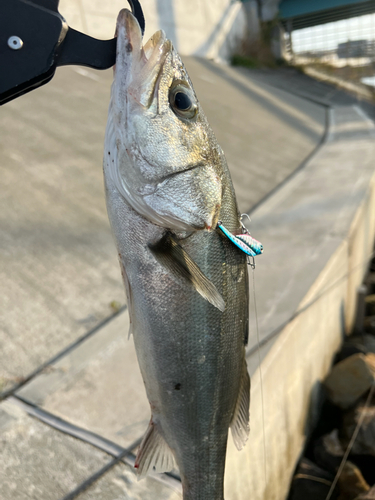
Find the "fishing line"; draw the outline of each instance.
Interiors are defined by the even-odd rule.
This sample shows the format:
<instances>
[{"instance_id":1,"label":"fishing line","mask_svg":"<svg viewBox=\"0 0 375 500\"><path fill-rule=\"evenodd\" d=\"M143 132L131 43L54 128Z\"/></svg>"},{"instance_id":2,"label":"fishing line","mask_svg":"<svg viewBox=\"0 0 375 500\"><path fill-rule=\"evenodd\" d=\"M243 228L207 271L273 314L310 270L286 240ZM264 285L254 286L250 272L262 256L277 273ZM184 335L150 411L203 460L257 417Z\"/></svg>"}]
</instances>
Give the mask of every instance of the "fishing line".
<instances>
[{"instance_id":1,"label":"fishing line","mask_svg":"<svg viewBox=\"0 0 375 500\"><path fill-rule=\"evenodd\" d=\"M263 253L263 245L259 242L251 237L250 233L242 221L243 217L247 217L250 222L252 222L248 214L241 214L240 220L242 228L242 234L235 236L225 229L219 220L218 226L231 241L243 251L247 254L247 263L252 269L252 276L253 294L256 329L256 333L258 352L258 360L260 383L261 402L262 414L263 449L264 457L264 486L266 491L267 485L267 465L266 444L265 421L263 381L261 363L260 343L258 319L255 285L255 268L256 266L254 257L259 254Z\"/></svg>"},{"instance_id":2,"label":"fishing line","mask_svg":"<svg viewBox=\"0 0 375 500\"><path fill-rule=\"evenodd\" d=\"M361 426L365 417L365 412L369 405L373 395L375 388L375 383L373 383L369 393L357 424L342 460L333 482L332 481L331 487L325 500L330 500L332 494L344 467L347 461L348 457L356 439Z\"/></svg>"},{"instance_id":3,"label":"fishing line","mask_svg":"<svg viewBox=\"0 0 375 500\"><path fill-rule=\"evenodd\" d=\"M264 463L264 472L265 490L267 486L267 466L266 443L265 423L264 414L264 400L263 383L261 363L260 342L258 322L257 306L256 302L255 279L255 263L251 264L252 272L252 276L253 294L254 306L256 329L256 333L258 349L258 359L260 382L261 401L262 411L262 423L263 441Z\"/></svg>"}]
</instances>

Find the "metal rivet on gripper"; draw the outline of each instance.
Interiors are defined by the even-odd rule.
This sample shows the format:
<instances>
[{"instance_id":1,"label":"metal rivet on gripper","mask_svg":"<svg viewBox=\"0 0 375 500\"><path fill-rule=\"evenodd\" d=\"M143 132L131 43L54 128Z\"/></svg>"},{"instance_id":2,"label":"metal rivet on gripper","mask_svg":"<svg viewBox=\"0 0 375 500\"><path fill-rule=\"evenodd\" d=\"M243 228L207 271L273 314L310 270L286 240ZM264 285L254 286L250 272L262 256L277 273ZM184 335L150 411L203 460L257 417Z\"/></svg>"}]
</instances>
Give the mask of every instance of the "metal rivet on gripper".
<instances>
[{"instance_id":1,"label":"metal rivet on gripper","mask_svg":"<svg viewBox=\"0 0 375 500\"><path fill-rule=\"evenodd\" d=\"M22 39L17 36L10 36L7 42L9 47L13 50L18 50L22 48L23 44L23 43Z\"/></svg>"}]
</instances>

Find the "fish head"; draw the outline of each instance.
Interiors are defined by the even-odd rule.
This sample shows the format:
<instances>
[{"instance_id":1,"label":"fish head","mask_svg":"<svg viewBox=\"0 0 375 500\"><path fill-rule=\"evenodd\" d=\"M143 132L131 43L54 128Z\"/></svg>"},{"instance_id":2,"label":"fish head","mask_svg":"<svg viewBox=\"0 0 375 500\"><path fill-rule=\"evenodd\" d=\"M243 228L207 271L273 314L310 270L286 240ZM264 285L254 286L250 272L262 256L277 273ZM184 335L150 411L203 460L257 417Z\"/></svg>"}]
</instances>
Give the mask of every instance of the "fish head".
<instances>
[{"instance_id":1,"label":"fish head","mask_svg":"<svg viewBox=\"0 0 375 500\"><path fill-rule=\"evenodd\" d=\"M203 229L209 230L216 227L222 200L223 154L207 121L182 61L163 31L157 31L143 47L141 30L137 21L130 11L125 9L120 12L117 22L117 52L107 126L104 159L105 171L114 185L133 209L152 222L176 232Z\"/></svg>"}]
</instances>

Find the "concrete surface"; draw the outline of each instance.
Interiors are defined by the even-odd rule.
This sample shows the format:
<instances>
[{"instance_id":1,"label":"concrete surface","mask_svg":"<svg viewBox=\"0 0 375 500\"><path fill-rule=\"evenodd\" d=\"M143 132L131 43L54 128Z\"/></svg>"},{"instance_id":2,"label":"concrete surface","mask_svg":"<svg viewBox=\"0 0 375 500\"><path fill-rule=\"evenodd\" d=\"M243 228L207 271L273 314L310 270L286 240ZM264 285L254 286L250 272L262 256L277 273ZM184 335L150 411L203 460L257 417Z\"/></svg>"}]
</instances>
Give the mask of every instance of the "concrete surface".
<instances>
[{"instance_id":1,"label":"concrete surface","mask_svg":"<svg viewBox=\"0 0 375 500\"><path fill-rule=\"evenodd\" d=\"M204 109L227 158L235 188L240 211L247 212L294 171L319 143L323 136L326 120L326 109L307 100L272 86L265 82L258 83L252 77L252 72L243 72L237 69L196 58L188 58L187 65L189 72L196 77L193 80L198 97L204 105Z\"/></svg>"},{"instance_id":2,"label":"concrete surface","mask_svg":"<svg viewBox=\"0 0 375 500\"><path fill-rule=\"evenodd\" d=\"M117 462L112 458L110 449L107 453L99 451L97 447L70 436L60 427L60 432L50 425L54 418L52 417L47 425L36 418L32 418L25 410L25 405L13 397L0 403L0 426L2 447L0 457L0 499L34 499L53 500L61 498L105 498L109 496L118 499L129 498L128 492L131 491L131 498L135 500L151 498L160 498L174 500L181 497L181 484L170 477L153 474L139 484L134 471L134 455L125 463ZM120 451L116 449L115 456L119 455ZM108 468L108 474L103 473Z\"/></svg>"},{"instance_id":3,"label":"concrete surface","mask_svg":"<svg viewBox=\"0 0 375 500\"><path fill-rule=\"evenodd\" d=\"M298 308L302 298L325 266L337 248L347 236L350 226L360 205L367 194L374 171L375 133L373 122L365 118L362 111L357 107L334 107L330 112L330 125L327 140L301 171L296 174L292 179L252 213L253 222L249 228L268 250L257 261L257 290L260 336L261 340L268 336L280 326L287 322ZM369 232L364 254L368 255L372 247L372 232ZM352 309L345 321L350 331L353 313ZM256 340L253 335L249 342L250 351L255 346ZM341 275L347 272L345 267Z\"/></svg>"},{"instance_id":4,"label":"concrete surface","mask_svg":"<svg viewBox=\"0 0 375 500\"><path fill-rule=\"evenodd\" d=\"M64 68L48 86L0 109L0 144L2 179L7 188L2 191L0 225L5 238L0 241L6 259L1 261L0 298L2 311L0 366L3 385L26 403L17 410L25 433L58 436L61 442L87 442L80 446L93 452L93 458L106 456L85 470L86 456L76 456L58 444L66 478L49 479L49 455L21 433L1 431L1 438L11 450L11 456L0 451L4 463L16 462L11 490L7 489L3 500L26 498L23 471L30 478L34 462L36 498L99 498L106 500L129 498L181 498L165 475L137 483L128 464L113 465L93 482L96 473L125 446L130 446L143 434L149 413L128 329L126 311L112 317L111 301L124 302L117 261L104 210L100 164L110 73L94 73L88 70ZM199 97L229 161L243 211L254 207L250 229L265 245L265 254L258 259L255 275L261 354L254 350L256 334L253 299L251 309L252 320L248 360L252 376L251 437L243 452L235 451L230 438L226 474L226 500L249 498L283 500L292 471L314 413L309 409L344 331L353 321L355 290L363 274L375 231L374 170L374 124L366 119L359 108L343 107L331 110L328 140L293 177L289 177L320 143L324 133L325 111L320 105L277 88L277 72L253 78L252 74L195 60L187 61ZM262 361L264 409L259 385L258 355ZM48 364L25 385L21 382L43 363ZM24 462L25 446L30 446L36 459ZM64 351L72 343L88 332L88 337ZM18 399L9 399L2 403L9 409ZM294 80L294 87L303 92L303 83ZM89 482L88 490L80 494L79 486ZM34 430L35 418L44 431ZM266 451L266 480L264 476L264 446ZM26 406L34 418L24 415ZM0 422L14 421L2 415ZM84 470L80 477L71 474Z\"/></svg>"},{"instance_id":5,"label":"concrete surface","mask_svg":"<svg viewBox=\"0 0 375 500\"><path fill-rule=\"evenodd\" d=\"M286 91L310 101L318 103L328 107L357 105L361 107L372 120L375 120L375 103L365 99L362 99L354 94L349 93L342 89L323 81L315 79L303 73L297 69L289 67L280 67L277 71L267 68L252 69L238 68L238 72L250 76L252 80L258 83L263 83Z\"/></svg>"},{"instance_id":6,"label":"concrete surface","mask_svg":"<svg viewBox=\"0 0 375 500\"><path fill-rule=\"evenodd\" d=\"M0 498L4 500L8 499L27 500L31 499L40 500L54 500L67 494L110 460L106 454L83 442L58 432L30 417L16 405L8 401L3 401L0 406Z\"/></svg>"},{"instance_id":7,"label":"concrete surface","mask_svg":"<svg viewBox=\"0 0 375 500\"><path fill-rule=\"evenodd\" d=\"M81 426L126 448L146 431L150 417L150 410L136 358L133 340L126 337L129 327L129 318L126 310L102 328L93 336L56 362L50 365L44 372L17 391L17 395L28 402L38 406L51 413L67 420L73 424Z\"/></svg>"},{"instance_id":8,"label":"concrete surface","mask_svg":"<svg viewBox=\"0 0 375 500\"><path fill-rule=\"evenodd\" d=\"M249 444L240 455L229 441L226 474L226 499L246 498L244 492L252 492L252 500L268 499L284 500L288 494L290 481L298 458L317 418L322 395L320 384L329 371L335 353L339 348L345 334L353 329L357 290L362 281L373 251L375 232L375 126L357 106L333 107L330 113L330 126L327 140L300 171L253 212L251 230L264 245L265 253L257 261L255 273L259 329L261 365L256 347L256 331L253 326L248 349L249 372L255 374L252 378L251 409L252 432Z\"/></svg>"},{"instance_id":9,"label":"concrete surface","mask_svg":"<svg viewBox=\"0 0 375 500\"><path fill-rule=\"evenodd\" d=\"M102 183L101 162L108 98L110 73L103 75L92 72L86 77L71 68L63 68L52 83L2 107L0 111L1 205L0 224L1 228L0 299L2 313L0 335L0 391L12 386L60 350L84 334L111 314L111 301L124 302L123 289L118 273L115 251L107 220Z\"/></svg>"},{"instance_id":10,"label":"concrete surface","mask_svg":"<svg viewBox=\"0 0 375 500\"><path fill-rule=\"evenodd\" d=\"M43 363L94 328L113 313L111 303L124 304L124 294L115 250L105 210L101 163L112 71L96 72L82 68L60 68L51 83L2 107L0 114L1 193L0 198L1 258L0 265L0 305L3 312L0 325L0 393L9 390L26 378ZM317 145L324 132L325 108L262 84L255 84L230 67L221 72L220 66L188 58L187 65L209 119L227 156L238 195L241 210L246 211L294 170ZM249 129L254 137L249 141Z\"/></svg>"},{"instance_id":11,"label":"concrete surface","mask_svg":"<svg viewBox=\"0 0 375 500\"><path fill-rule=\"evenodd\" d=\"M120 464L115 467L107 474L101 478L94 484L84 492L76 497L79 500L94 500L108 498L119 500L127 500L130 498L133 500L153 500L157 498L165 500L181 500L181 490L162 483L151 477L147 477L138 482L134 473L133 468L126 464ZM131 490L131 497L128 495Z\"/></svg>"},{"instance_id":12,"label":"concrete surface","mask_svg":"<svg viewBox=\"0 0 375 500\"><path fill-rule=\"evenodd\" d=\"M184 55L194 55L211 58L227 58L239 40L243 38L246 28L246 17L244 5L240 1L222 0L217 0L209 2L203 2L199 0L192 0L188 2L181 0L142 0L141 4L145 15L146 27L145 36L146 40L159 29L164 29L179 52ZM114 37L115 24L118 13L123 8L131 9L127 0L111 0L111 2L103 2L99 0L60 0L59 10L71 27L97 38L108 39Z\"/></svg>"}]
</instances>

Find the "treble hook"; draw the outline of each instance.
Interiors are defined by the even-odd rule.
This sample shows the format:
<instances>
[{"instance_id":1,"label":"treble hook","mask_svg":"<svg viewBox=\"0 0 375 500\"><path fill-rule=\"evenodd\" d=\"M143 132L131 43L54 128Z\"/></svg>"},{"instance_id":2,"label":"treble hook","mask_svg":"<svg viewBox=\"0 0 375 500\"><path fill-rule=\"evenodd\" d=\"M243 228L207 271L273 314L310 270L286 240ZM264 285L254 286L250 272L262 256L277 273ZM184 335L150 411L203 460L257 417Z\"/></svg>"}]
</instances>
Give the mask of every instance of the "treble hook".
<instances>
[{"instance_id":1,"label":"treble hook","mask_svg":"<svg viewBox=\"0 0 375 500\"><path fill-rule=\"evenodd\" d=\"M242 221L242 220L246 216L251 223L251 219L249 215L245 213L242 214L241 215L240 222L243 230L245 234L249 234L250 236L250 233L248 229L246 227Z\"/></svg>"},{"instance_id":2,"label":"treble hook","mask_svg":"<svg viewBox=\"0 0 375 500\"><path fill-rule=\"evenodd\" d=\"M247 256L247 263L254 271L256 267L254 256Z\"/></svg>"}]
</instances>

